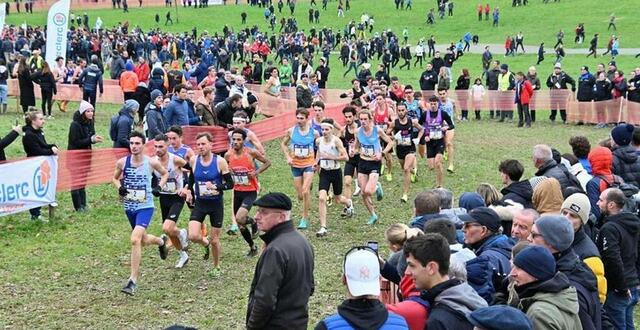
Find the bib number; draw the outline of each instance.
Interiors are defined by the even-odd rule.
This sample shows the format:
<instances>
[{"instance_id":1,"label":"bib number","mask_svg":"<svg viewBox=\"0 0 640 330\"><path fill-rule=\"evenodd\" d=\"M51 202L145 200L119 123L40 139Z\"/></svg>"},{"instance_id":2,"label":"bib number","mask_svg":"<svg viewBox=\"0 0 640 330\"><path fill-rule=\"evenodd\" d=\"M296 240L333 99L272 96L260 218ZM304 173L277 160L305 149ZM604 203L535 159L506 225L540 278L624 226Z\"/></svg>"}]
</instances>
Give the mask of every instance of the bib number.
<instances>
[{"instance_id":1,"label":"bib number","mask_svg":"<svg viewBox=\"0 0 640 330\"><path fill-rule=\"evenodd\" d=\"M204 197L216 196L220 194L219 193L217 190L213 189L209 189L206 183L207 182L198 182L199 194L199 196Z\"/></svg>"},{"instance_id":2,"label":"bib number","mask_svg":"<svg viewBox=\"0 0 640 330\"><path fill-rule=\"evenodd\" d=\"M295 145L293 146L294 156L297 158L308 158L311 152L309 146L305 145Z\"/></svg>"},{"instance_id":3,"label":"bib number","mask_svg":"<svg viewBox=\"0 0 640 330\"><path fill-rule=\"evenodd\" d=\"M372 145L362 145L362 155L365 157L373 158L375 155L374 146Z\"/></svg>"},{"instance_id":4,"label":"bib number","mask_svg":"<svg viewBox=\"0 0 640 330\"><path fill-rule=\"evenodd\" d=\"M404 131L399 131L395 134L395 138L396 140L398 145L403 146L411 146L412 142L411 135L410 133L406 133L405 135Z\"/></svg>"},{"instance_id":5,"label":"bib number","mask_svg":"<svg viewBox=\"0 0 640 330\"><path fill-rule=\"evenodd\" d=\"M140 203L146 202L146 189L142 188L143 189L137 188L127 188L127 194L125 197L126 200L131 202Z\"/></svg>"},{"instance_id":6,"label":"bib number","mask_svg":"<svg viewBox=\"0 0 640 330\"><path fill-rule=\"evenodd\" d=\"M162 190L162 192L166 193L175 194L177 191L177 183L175 179L169 179L164 186Z\"/></svg>"},{"instance_id":7,"label":"bib number","mask_svg":"<svg viewBox=\"0 0 640 330\"><path fill-rule=\"evenodd\" d=\"M433 128L435 129L430 129L429 134L429 138L433 140L438 140L443 138L443 133L442 128L441 126L437 126Z\"/></svg>"},{"instance_id":8,"label":"bib number","mask_svg":"<svg viewBox=\"0 0 640 330\"><path fill-rule=\"evenodd\" d=\"M330 160L322 159L320 161L320 167L324 169L335 169L337 164L338 163L334 160Z\"/></svg>"},{"instance_id":9,"label":"bib number","mask_svg":"<svg viewBox=\"0 0 640 330\"><path fill-rule=\"evenodd\" d=\"M233 175L232 176L233 179L235 184L239 185L248 186L250 185L249 180L248 174L246 172L244 173L236 173Z\"/></svg>"}]
</instances>

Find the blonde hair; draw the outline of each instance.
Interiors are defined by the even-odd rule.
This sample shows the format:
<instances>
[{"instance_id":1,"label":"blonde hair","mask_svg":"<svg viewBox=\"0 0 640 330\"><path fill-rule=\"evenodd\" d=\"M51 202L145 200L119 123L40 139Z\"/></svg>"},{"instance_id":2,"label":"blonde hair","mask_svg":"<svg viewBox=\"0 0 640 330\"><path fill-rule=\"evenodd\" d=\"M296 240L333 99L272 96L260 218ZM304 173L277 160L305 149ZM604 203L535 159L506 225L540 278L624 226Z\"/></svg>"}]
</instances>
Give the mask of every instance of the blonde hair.
<instances>
[{"instance_id":1,"label":"blonde hair","mask_svg":"<svg viewBox=\"0 0 640 330\"><path fill-rule=\"evenodd\" d=\"M492 185L488 183L482 183L477 187L476 192L485 200L485 205L489 206L502 199L502 194Z\"/></svg>"},{"instance_id":2,"label":"blonde hair","mask_svg":"<svg viewBox=\"0 0 640 330\"><path fill-rule=\"evenodd\" d=\"M413 237L418 236L423 234L422 230L415 228L410 228L405 224L401 223L397 223L391 225L385 232L385 238L390 244L394 244L402 246L406 240Z\"/></svg>"}]
</instances>

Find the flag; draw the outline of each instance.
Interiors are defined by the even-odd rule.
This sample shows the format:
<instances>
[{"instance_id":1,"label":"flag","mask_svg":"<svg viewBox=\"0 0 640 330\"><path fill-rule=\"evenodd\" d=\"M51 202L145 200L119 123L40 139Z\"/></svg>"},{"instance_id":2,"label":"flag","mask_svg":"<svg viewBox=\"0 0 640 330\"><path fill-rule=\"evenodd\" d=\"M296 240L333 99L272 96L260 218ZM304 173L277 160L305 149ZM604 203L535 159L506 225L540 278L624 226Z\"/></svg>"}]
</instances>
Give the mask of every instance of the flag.
<instances>
[{"instance_id":1,"label":"flag","mask_svg":"<svg viewBox=\"0 0 640 330\"><path fill-rule=\"evenodd\" d=\"M67 35L70 4L70 0L60 0L50 7L47 20L47 31L46 54L45 59L51 68L55 68L55 60L58 56L64 58L66 63Z\"/></svg>"}]
</instances>

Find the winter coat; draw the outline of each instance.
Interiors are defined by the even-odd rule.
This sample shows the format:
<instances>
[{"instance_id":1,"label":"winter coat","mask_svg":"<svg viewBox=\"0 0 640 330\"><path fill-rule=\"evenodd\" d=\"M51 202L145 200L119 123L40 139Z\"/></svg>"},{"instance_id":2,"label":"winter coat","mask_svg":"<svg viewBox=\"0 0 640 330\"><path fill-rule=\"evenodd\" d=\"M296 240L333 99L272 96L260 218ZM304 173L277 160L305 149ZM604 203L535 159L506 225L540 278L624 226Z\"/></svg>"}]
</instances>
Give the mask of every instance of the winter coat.
<instances>
[{"instance_id":1,"label":"winter coat","mask_svg":"<svg viewBox=\"0 0 640 330\"><path fill-rule=\"evenodd\" d=\"M98 87L101 94L103 91L103 80L102 73L96 64L92 64L85 68L78 78L79 83L83 90L93 92L98 91Z\"/></svg>"},{"instance_id":2,"label":"winter coat","mask_svg":"<svg viewBox=\"0 0 640 330\"><path fill-rule=\"evenodd\" d=\"M296 88L296 95L297 107L300 108L310 108L312 105L313 99L310 88L301 84L299 84Z\"/></svg>"},{"instance_id":3,"label":"winter coat","mask_svg":"<svg viewBox=\"0 0 640 330\"><path fill-rule=\"evenodd\" d=\"M133 128L134 120L132 114L130 110L123 107L119 112L118 115L116 130L116 138L113 145L114 148L129 148L129 136Z\"/></svg>"},{"instance_id":4,"label":"winter coat","mask_svg":"<svg viewBox=\"0 0 640 330\"><path fill-rule=\"evenodd\" d=\"M147 128L146 135L148 139L153 139L159 134L164 134L167 130L168 127L166 126L162 112L162 108L159 108L154 104L150 102L147 105L144 110L146 120Z\"/></svg>"},{"instance_id":5,"label":"winter coat","mask_svg":"<svg viewBox=\"0 0 640 330\"><path fill-rule=\"evenodd\" d=\"M388 311L395 313L403 317L411 330L420 330L424 329L428 318L428 310L430 307L428 302L420 297L420 291L415 286L414 280L405 274L400 282L399 288L403 301L393 304L387 304L386 307Z\"/></svg>"},{"instance_id":6,"label":"winter coat","mask_svg":"<svg viewBox=\"0 0 640 330\"><path fill-rule=\"evenodd\" d=\"M580 76L578 83L578 89L576 97L578 101L583 102L587 102L593 100L593 94L594 86L596 81L594 76L589 73Z\"/></svg>"},{"instance_id":7,"label":"winter coat","mask_svg":"<svg viewBox=\"0 0 640 330\"><path fill-rule=\"evenodd\" d=\"M613 152L613 165L612 167L613 173L619 176L627 183L633 184L637 187L640 187L640 158L636 152L636 148L631 145L617 147Z\"/></svg>"},{"instance_id":8,"label":"winter coat","mask_svg":"<svg viewBox=\"0 0 640 330\"><path fill-rule=\"evenodd\" d=\"M467 277L469 285L487 302L491 302L496 291L493 284L493 280L496 273L503 274L509 274L511 268L510 261L513 242L507 236L500 234L494 234L477 243L468 247L478 256L466 263Z\"/></svg>"},{"instance_id":9,"label":"winter coat","mask_svg":"<svg viewBox=\"0 0 640 330\"><path fill-rule=\"evenodd\" d=\"M134 92L139 83L137 75L132 71L125 71L120 75L119 82L119 83L124 93L130 92Z\"/></svg>"},{"instance_id":10,"label":"winter coat","mask_svg":"<svg viewBox=\"0 0 640 330\"><path fill-rule=\"evenodd\" d=\"M140 86L137 86L131 98L132 99L138 102L139 106L139 115L138 113L140 120L144 115L144 111L149 103L152 101L150 97L150 91L147 87L138 85Z\"/></svg>"},{"instance_id":11,"label":"winter coat","mask_svg":"<svg viewBox=\"0 0 640 330\"><path fill-rule=\"evenodd\" d=\"M257 263L249 292L246 325L248 330L257 329L306 329L308 321L308 301L314 290L314 257L312 248L307 239L296 230L290 220L275 226L268 232L260 236L266 245Z\"/></svg>"},{"instance_id":12,"label":"winter coat","mask_svg":"<svg viewBox=\"0 0 640 330\"><path fill-rule=\"evenodd\" d=\"M520 91L520 98L515 100L516 103L520 102L520 104L527 105L529 104L531 99L533 95L533 88L531 83L527 80L523 80L521 84ZM518 83L517 82L516 85L516 89L518 85Z\"/></svg>"},{"instance_id":13,"label":"winter coat","mask_svg":"<svg viewBox=\"0 0 640 330\"><path fill-rule=\"evenodd\" d=\"M121 56L117 56L112 59L111 65L110 74L111 79L115 79L115 80L119 79L121 74L126 71L125 67L125 63Z\"/></svg>"},{"instance_id":14,"label":"winter coat","mask_svg":"<svg viewBox=\"0 0 640 330\"><path fill-rule=\"evenodd\" d=\"M31 73L28 70L18 71L18 79L20 95L20 104L23 106L35 106L35 98L33 82Z\"/></svg>"},{"instance_id":15,"label":"winter coat","mask_svg":"<svg viewBox=\"0 0 640 330\"><path fill-rule=\"evenodd\" d=\"M539 281L527 284L520 287L516 286L516 290L520 298L519 307L529 318L533 324L533 328L537 330L581 330L582 327L579 316L579 307L577 294L575 288L571 286L568 278L563 273L559 272L552 278L544 282Z\"/></svg>"},{"instance_id":16,"label":"winter coat","mask_svg":"<svg viewBox=\"0 0 640 330\"><path fill-rule=\"evenodd\" d=\"M403 317L397 314L390 312L385 309L385 305L376 299L348 299L338 306L338 313L331 315L320 322L316 325L315 330L352 329L409 329L407 323Z\"/></svg>"},{"instance_id":17,"label":"winter coat","mask_svg":"<svg viewBox=\"0 0 640 330\"><path fill-rule=\"evenodd\" d=\"M214 92L214 98L213 103L216 104L223 101L228 97L229 97L229 85L224 78L225 77L220 77L222 78L217 79L214 84L215 91Z\"/></svg>"},{"instance_id":18,"label":"winter coat","mask_svg":"<svg viewBox=\"0 0 640 330\"><path fill-rule=\"evenodd\" d=\"M188 110L188 105L186 101L178 98L174 96L171 101L166 107L164 111L165 124L169 127L175 125L184 126L189 125Z\"/></svg>"},{"instance_id":19,"label":"winter coat","mask_svg":"<svg viewBox=\"0 0 640 330\"><path fill-rule=\"evenodd\" d=\"M434 90L437 85L438 81L438 77L437 73L433 70L427 70L422 73L422 74L419 82L421 90L425 91L428 90Z\"/></svg>"},{"instance_id":20,"label":"winter coat","mask_svg":"<svg viewBox=\"0 0 640 330\"><path fill-rule=\"evenodd\" d=\"M88 121L81 115L79 111L75 111L72 121L70 125L68 137L68 150L77 150L92 149L92 137L96 134L93 120Z\"/></svg>"},{"instance_id":21,"label":"winter coat","mask_svg":"<svg viewBox=\"0 0 640 330\"><path fill-rule=\"evenodd\" d=\"M51 72L47 73L43 73L39 71L33 75L33 81L39 85L40 85L41 91L45 92L52 92L54 95L57 94L56 82L54 77L52 73Z\"/></svg>"},{"instance_id":22,"label":"winter coat","mask_svg":"<svg viewBox=\"0 0 640 330\"><path fill-rule=\"evenodd\" d=\"M562 193L560 185L555 178L549 178L538 184L534 190L532 199L535 209L541 214L560 214L562 203L564 199Z\"/></svg>"},{"instance_id":23,"label":"winter coat","mask_svg":"<svg viewBox=\"0 0 640 330\"><path fill-rule=\"evenodd\" d=\"M498 78L500 74L500 69L496 68L487 71L486 86L488 90L498 90L499 83L499 79Z\"/></svg>"},{"instance_id":24,"label":"winter coat","mask_svg":"<svg viewBox=\"0 0 640 330\"><path fill-rule=\"evenodd\" d=\"M197 115L202 118L201 121L202 125L214 126L218 126L217 114L212 108L211 104L203 97L202 97L196 101L195 106L195 110Z\"/></svg>"},{"instance_id":25,"label":"winter coat","mask_svg":"<svg viewBox=\"0 0 640 330\"><path fill-rule=\"evenodd\" d=\"M501 190L503 197L501 201L511 200L516 203L522 204L523 208L533 208L532 198L533 194L533 190L531 185L528 180L521 180L523 181L514 182L509 185Z\"/></svg>"},{"instance_id":26,"label":"winter coat","mask_svg":"<svg viewBox=\"0 0 640 330\"><path fill-rule=\"evenodd\" d=\"M561 71L560 74L556 75L553 72L547 79L546 84L548 88L552 89L568 89L568 85L572 85L571 86L572 91L575 91L575 81L568 75L563 71Z\"/></svg>"},{"instance_id":27,"label":"winter coat","mask_svg":"<svg viewBox=\"0 0 640 330\"><path fill-rule=\"evenodd\" d=\"M607 280L608 288L608 293L614 293L625 296L627 289L637 286L640 282L638 278L637 264L638 252L638 241L640 230L640 220L634 214L626 212L622 212L617 214L606 217L604 224L600 229L597 241L597 245L606 271L605 276Z\"/></svg>"},{"instance_id":28,"label":"winter coat","mask_svg":"<svg viewBox=\"0 0 640 330\"><path fill-rule=\"evenodd\" d=\"M559 182L563 192L568 188L573 187L577 188L581 188L578 180L572 175L568 169L561 164L557 164L555 160L551 159L545 162L538 170L535 174L537 176L543 176L551 178L555 178Z\"/></svg>"},{"instance_id":29,"label":"winter coat","mask_svg":"<svg viewBox=\"0 0 640 330\"><path fill-rule=\"evenodd\" d=\"M568 250L554 254L557 266L556 270L565 274L568 278L571 284L576 290L578 298L579 308L579 317L584 330L592 330L601 329L601 307L598 295L597 280L593 273L570 247Z\"/></svg>"},{"instance_id":30,"label":"winter coat","mask_svg":"<svg viewBox=\"0 0 640 330\"><path fill-rule=\"evenodd\" d=\"M578 256L591 270L595 276L597 281L598 295L601 303L605 302L607 291L607 282L604 273L604 266L600 256L600 254L594 242L586 234L584 226L581 226L579 230L575 232L573 241L571 247Z\"/></svg>"},{"instance_id":31,"label":"winter coat","mask_svg":"<svg viewBox=\"0 0 640 330\"><path fill-rule=\"evenodd\" d=\"M612 87L611 83L607 80L596 80L594 87L593 98L594 101L600 101L609 100L613 97L611 93Z\"/></svg>"},{"instance_id":32,"label":"winter coat","mask_svg":"<svg viewBox=\"0 0 640 330\"><path fill-rule=\"evenodd\" d=\"M50 144L46 142L45 138L44 133L41 129L37 130L32 127L32 126L28 125L24 127L24 134L22 140L23 146L27 157L42 156L48 156L54 154L52 148L56 146L55 144Z\"/></svg>"},{"instance_id":33,"label":"winter coat","mask_svg":"<svg viewBox=\"0 0 640 330\"><path fill-rule=\"evenodd\" d=\"M429 290L422 291L421 298L428 301L431 307L427 321L426 329L433 330L443 330L447 329L466 330L470 330L474 327L467 319L465 315L479 308L486 307L487 303L483 298L479 296L469 284L465 283L458 279L450 279L435 286Z\"/></svg>"},{"instance_id":34,"label":"winter coat","mask_svg":"<svg viewBox=\"0 0 640 330\"><path fill-rule=\"evenodd\" d=\"M598 220L600 217L600 209L597 203L601 192L609 186L606 182L612 183L616 181L622 181L622 179L616 180L612 172L613 156L611 150L604 148L596 148L591 150L588 156L589 161L592 167L592 171L593 177L587 184L586 192L591 205L591 212Z\"/></svg>"}]
</instances>

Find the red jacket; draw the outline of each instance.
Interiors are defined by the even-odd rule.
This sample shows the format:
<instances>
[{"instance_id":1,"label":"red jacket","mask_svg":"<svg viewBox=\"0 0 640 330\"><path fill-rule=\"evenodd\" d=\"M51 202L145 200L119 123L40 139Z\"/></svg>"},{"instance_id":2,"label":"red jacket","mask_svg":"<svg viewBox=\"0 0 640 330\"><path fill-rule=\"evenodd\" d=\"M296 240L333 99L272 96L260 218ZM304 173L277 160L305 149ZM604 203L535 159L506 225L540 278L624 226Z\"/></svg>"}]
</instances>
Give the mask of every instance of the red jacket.
<instances>
[{"instance_id":1,"label":"red jacket","mask_svg":"<svg viewBox=\"0 0 640 330\"><path fill-rule=\"evenodd\" d=\"M143 63L138 65L134 68L134 72L135 72L138 78L139 82L143 82L147 83L149 79L150 72L150 68L149 67L146 63Z\"/></svg>"},{"instance_id":2,"label":"red jacket","mask_svg":"<svg viewBox=\"0 0 640 330\"><path fill-rule=\"evenodd\" d=\"M533 94L533 88L531 84L528 80L524 79L522 85L522 89L520 93L520 103L524 105L528 105L530 102L531 98Z\"/></svg>"},{"instance_id":3,"label":"red jacket","mask_svg":"<svg viewBox=\"0 0 640 330\"><path fill-rule=\"evenodd\" d=\"M386 305L388 311L395 313L403 317L407 322L410 330L423 330L427 322L428 315L428 311L424 304L428 303L420 298L420 291L416 289L415 284L412 278L404 274L400 282L400 290L404 300L393 305L389 304Z\"/></svg>"}]
</instances>

